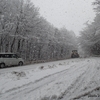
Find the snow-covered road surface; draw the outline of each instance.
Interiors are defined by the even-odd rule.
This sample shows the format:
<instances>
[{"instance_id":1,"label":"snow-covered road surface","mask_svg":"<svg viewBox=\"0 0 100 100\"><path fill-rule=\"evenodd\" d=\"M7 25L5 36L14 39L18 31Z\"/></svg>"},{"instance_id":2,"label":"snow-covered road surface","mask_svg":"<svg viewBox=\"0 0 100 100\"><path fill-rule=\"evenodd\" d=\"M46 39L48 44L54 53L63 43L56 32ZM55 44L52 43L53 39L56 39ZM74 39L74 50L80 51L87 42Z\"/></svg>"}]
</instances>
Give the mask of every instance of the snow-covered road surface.
<instances>
[{"instance_id":1,"label":"snow-covered road surface","mask_svg":"<svg viewBox=\"0 0 100 100\"><path fill-rule=\"evenodd\" d=\"M100 86L100 58L95 58L97 57L93 58L89 58L83 59L84 58L78 59L74 59L64 60L52 62L37 64L32 65L28 66L18 67L2 69L0 69L0 100L100 100L99 95L100 97L100 90L99 92ZM43 66L43 69L40 68Z\"/></svg>"}]
</instances>

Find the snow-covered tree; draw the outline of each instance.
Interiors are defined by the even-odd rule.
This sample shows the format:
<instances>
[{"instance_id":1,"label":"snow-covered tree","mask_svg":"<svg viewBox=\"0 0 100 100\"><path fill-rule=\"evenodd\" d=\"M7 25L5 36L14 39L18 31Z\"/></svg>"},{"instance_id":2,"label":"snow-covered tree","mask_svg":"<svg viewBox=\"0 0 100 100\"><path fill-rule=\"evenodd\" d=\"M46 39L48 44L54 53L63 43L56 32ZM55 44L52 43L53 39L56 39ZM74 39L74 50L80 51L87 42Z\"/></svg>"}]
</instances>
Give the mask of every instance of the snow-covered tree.
<instances>
[{"instance_id":1,"label":"snow-covered tree","mask_svg":"<svg viewBox=\"0 0 100 100\"><path fill-rule=\"evenodd\" d=\"M54 26L50 24L47 20L40 16L39 11L40 10L36 7L34 5L30 0L0 0L0 52L14 52L20 54L25 60L30 61L45 60L64 59L69 57L70 55L70 51L75 48L77 48L76 42L76 38L74 33L64 28L60 29L55 28Z\"/></svg>"}]
</instances>

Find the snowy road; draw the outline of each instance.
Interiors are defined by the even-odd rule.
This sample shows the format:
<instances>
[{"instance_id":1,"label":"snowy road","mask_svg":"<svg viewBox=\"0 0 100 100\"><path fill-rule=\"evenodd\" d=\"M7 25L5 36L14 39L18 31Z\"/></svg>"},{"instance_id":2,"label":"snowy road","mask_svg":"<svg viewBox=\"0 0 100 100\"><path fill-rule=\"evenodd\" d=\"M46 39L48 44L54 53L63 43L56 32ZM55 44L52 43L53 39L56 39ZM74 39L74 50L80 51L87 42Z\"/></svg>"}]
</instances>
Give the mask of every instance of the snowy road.
<instances>
[{"instance_id":1,"label":"snowy road","mask_svg":"<svg viewBox=\"0 0 100 100\"><path fill-rule=\"evenodd\" d=\"M99 92L100 84L100 58L98 58L94 57L96 58L79 59L61 60L63 61L50 62L46 63L38 64L27 66L11 68L4 69L0 69L0 100L100 100L99 95L100 97L100 90ZM41 68L40 70L41 66L45 67L42 70Z\"/></svg>"}]
</instances>

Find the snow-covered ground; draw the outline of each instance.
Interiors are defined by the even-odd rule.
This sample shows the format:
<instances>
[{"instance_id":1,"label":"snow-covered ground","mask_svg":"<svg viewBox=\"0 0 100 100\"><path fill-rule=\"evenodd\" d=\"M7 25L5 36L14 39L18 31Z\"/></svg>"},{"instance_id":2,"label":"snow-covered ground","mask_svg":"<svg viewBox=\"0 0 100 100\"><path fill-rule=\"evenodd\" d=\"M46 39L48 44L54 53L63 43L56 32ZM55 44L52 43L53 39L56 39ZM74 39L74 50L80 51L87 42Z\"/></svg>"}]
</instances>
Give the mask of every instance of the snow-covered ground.
<instances>
[{"instance_id":1,"label":"snow-covered ground","mask_svg":"<svg viewBox=\"0 0 100 100\"><path fill-rule=\"evenodd\" d=\"M37 64L30 65L28 66L16 67L12 68L0 69L0 100L100 100L100 58L95 58L97 57L93 58L86 58L74 59L64 60L52 62Z\"/></svg>"}]
</instances>

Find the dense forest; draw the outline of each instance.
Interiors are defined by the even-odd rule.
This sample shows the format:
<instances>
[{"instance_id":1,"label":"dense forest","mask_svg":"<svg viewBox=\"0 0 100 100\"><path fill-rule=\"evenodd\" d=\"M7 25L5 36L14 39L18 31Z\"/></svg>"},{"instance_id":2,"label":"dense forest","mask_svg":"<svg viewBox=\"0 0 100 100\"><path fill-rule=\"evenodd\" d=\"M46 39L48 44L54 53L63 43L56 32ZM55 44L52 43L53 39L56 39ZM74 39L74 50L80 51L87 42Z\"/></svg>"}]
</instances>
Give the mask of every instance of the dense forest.
<instances>
[{"instance_id":1,"label":"dense forest","mask_svg":"<svg viewBox=\"0 0 100 100\"><path fill-rule=\"evenodd\" d=\"M100 0L95 0L95 2L93 2L94 10L96 13L96 17L95 17L93 22L92 23L88 23L87 21L86 26L83 30L83 32L82 30L79 38L79 41L81 49L84 53L84 54L89 56L100 55Z\"/></svg>"},{"instance_id":2,"label":"dense forest","mask_svg":"<svg viewBox=\"0 0 100 100\"><path fill-rule=\"evenodd\" d=\"M71 50L75 49L77 48L77 44L76 37L73 31L69 31L65 28L58 29L51 24L44 18L39 14L39 9L33 5L35 4L30 1L31 0L0 0L0 52L13 52L18 54L22 57L27 61L47 60L50 60L65 59L71 56L70 55ZM99 19L98 14L98 21ZM84 37L84 33L83 36L81 37ZM87 29L86 31L88 31ZM82 45L84 45L83 43ZM89 26L90 28L90 25ZM93 28L93 25L92 26ZM97 42L97 39L96 40Z\"/></svg>"}]
</instances>

